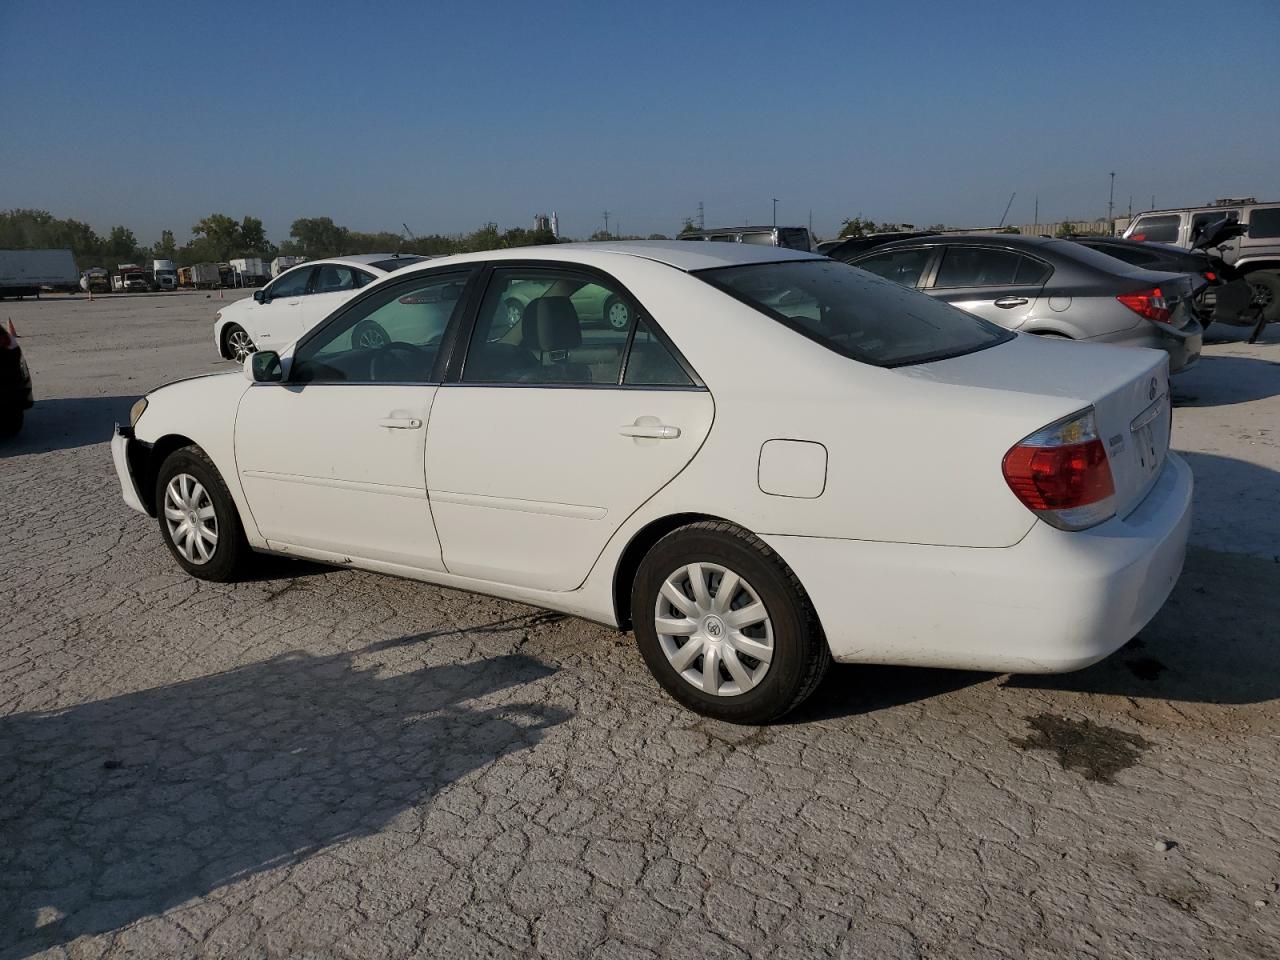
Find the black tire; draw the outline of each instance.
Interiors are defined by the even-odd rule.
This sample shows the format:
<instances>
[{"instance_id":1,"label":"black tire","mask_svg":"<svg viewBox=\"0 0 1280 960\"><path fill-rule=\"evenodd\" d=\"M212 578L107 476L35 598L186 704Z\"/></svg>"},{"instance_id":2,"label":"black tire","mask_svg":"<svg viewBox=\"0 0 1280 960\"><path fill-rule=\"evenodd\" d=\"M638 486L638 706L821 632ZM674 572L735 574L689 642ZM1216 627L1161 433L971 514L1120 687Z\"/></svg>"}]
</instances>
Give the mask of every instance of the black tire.
<instances>
[{"instance_id":1,"label":"black tire","mask_svg":"<svg viewBox=\"0 0 1280 960\"><path fill-rule=\"evenodd\" d=\"M351 344L353 348L377 349L390 343L391 339L383 327L378 323L370 319L365 319L356 324L351 333Z\"/></svg>"},{"instance_id":2,"label":"black tire","mask_svg":"<svg viewBox=\"0 0 1280 960\"><path fill-rule=\"evenodd\" d=\"M256 347L243 327L234 323L230 323L224 329L222 337L223 345L222 353L225 359L243 363L244 357L237 357L236 346L232 344L233 337L239 334L244 336L250 354L256 351Z\"/></svg>"},{"instance_id":3,"label":"black tire","mask_svg":"<svg viewBox=\"0 0 1280 960\"><path fill-rule=\"evenodd\" d=\"M632 617L641 654L654 677L675 700L697 713L732 723L763 724L778 719L801 704L818 686L831 663L830 651L816 615L797 577L775 552L755 536L732 524L721 522L699 522L674 531L655 544L641 562L632 589ZM724 696L708 694L683 677L665 654L656 627L656 608L664 582L689 563L710 563L727 569L746 581L764 606L772 627L772 657L763 676L747 692ZM700 655L693 663L706 663Z\"/></svg>"},{"instance_id":4,"label":"black tire","mask_svg":"<svg viewBox=\"0 0 1280 960\"><path fill-rule=\"evenodd\" d=\"M16 436L21 430L24 423L24 411L19 408L0 411L0 439L7 439Z\"/></svg>"},{"instance_id":5,"label":"black tire","mask_svg":"<svg viewBox=\"0 0 1280 960\"><path fill-rule=\"evenodd\" d=\"M610 295L606 300L603 307L603 321L610 327L617 330L626 330L630 326L631 312L626 302L616 295ZM620 308L618 317L613 316L615 307Z\"/></svg>"},{"instance_id":6,"label":"black tire","mask_svg":"<svg viewBox=\"0 0 1280 960\"><path fill-rule=\"evenodd\" d=\"M1261 318L1267 324L1280 320L1280 272L1269 270L1258 270L1242 277L1254 291L1255 302L1260 300L1264 305Z\"/></svg>"},{"instance_id":7,"label":"black tire","mask_svg":"<svg viewBox=\"0 0 1280 960\"><path fill-rule=\"evenodd\" d=\"M173 452L165 459L158 473L155 492L156 515L162 538L179 565L189 574L199 579L217 582L230 582L241 578L248 570L252 557L235 504L219 472L207 455L198 446L190 445ZM194 478L204 490L208 503L213 508L217 538L207 559L192 561L175 542L166 513L166 492L171 480L182 475Z\"/></svg>"}]
</instances>

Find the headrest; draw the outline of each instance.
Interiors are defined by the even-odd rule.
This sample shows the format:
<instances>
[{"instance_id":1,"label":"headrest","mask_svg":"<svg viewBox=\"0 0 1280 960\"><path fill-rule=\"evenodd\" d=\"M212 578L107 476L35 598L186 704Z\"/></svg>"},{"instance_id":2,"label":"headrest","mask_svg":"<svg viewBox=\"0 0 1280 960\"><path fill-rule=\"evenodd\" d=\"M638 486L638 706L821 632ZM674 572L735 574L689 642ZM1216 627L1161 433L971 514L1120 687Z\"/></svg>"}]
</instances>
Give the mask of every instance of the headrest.
<instances>
[{"instance_id":1,"label":"headrest","mask_svg":"<svg viewBox=\"0 0 1280 960\"><path fill-rule=\"evenodd\" d=\"M582 339L578 316L570 298L562 296L544 296L530 302L524 310L521 335L523 347L541 353L571 350L581 345Z\"/></svg>"}]
</instances>

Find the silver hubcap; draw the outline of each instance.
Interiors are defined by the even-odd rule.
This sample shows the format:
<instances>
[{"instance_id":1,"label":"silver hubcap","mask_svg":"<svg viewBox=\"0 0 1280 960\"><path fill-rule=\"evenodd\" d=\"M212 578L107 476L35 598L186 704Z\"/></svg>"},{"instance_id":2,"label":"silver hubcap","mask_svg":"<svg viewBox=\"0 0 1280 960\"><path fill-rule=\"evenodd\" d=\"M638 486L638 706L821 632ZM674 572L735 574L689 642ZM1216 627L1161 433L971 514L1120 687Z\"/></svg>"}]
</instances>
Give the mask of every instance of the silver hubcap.
<instances>
[{"instance_id":1,"label":"silver hubcap","mask_svg":"<svg viewBox=\"0 0 1280 960\"><path fill-rule=\"evenodd\" d=\"M236 361L241 363L256 350L248 334L243 330L232 331L228 338L228 343Z\"/></svg>"},{"instance_id":2,"label":"silver hubcap","mask_svg":"<svg viewBox=\"0 0 1280 960\"><path fill-rule=\"evenodd\" d=\"M513 326L522 321L523 317L523 309L518 303L512 302L507 304L507 312L509 325Z\"/></svg>"},{"instance_id":3,"label":"silver hubcap","mask_svg":"<svg viewBox=\"0 0 1280 960\"><path fill-rule=\"evenodd\" d=\"M629 311L625 303L615 303L609 308L608 317L610 324L617 329L623 329L627 327L629 323Z\"/></svg>"},{"instance_id":4,"label":"silver hubcap","mask_svg":"<svg viewBox=\"0 0 1280 960\"><path fill-rule=\"evenodd\" d=\"M712 563L691 563L675 571L663 583L655 607L655 628L661 648L675 670L688 683L707 694L726 697L745 693L759 684L768 671L775 647L770 617L757 592L737 574L726 568Z\"/></svg>"},{"instance_id":5,"label":"silver hubcap","mask_svg":"<svg viewBox=\"0 0 1280 960\"><path fill-rule=\"evenodd\" d=\"M188 562L199 565L208 562L216 549L218 538L216 513L207 491L197 479L189 474L182 473L174 476L165 487L164 517L171 540Z\"/></svg>"},{"instance_id":6,"label":"silver hubcap","mask_svg":"<svg viewBox=\"0 0 1280 960\"><path fill-rule=\"evenodd\" d=\"M1254 302L1265 308L1271 305L1273 298L1273 293L1270 286L1260 283L1249 283L1253 293Z\"/></svg>"}]
</instances>

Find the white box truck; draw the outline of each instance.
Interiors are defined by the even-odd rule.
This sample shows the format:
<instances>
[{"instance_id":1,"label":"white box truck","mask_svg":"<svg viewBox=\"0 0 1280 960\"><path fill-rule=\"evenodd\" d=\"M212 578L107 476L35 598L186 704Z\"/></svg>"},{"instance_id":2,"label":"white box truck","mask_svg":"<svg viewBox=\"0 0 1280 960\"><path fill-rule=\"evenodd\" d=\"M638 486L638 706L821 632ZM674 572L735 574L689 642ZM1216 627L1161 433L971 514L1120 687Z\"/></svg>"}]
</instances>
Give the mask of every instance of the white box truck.
<instances>
[{"instance_id":1,"label":"white box truck","mask_svg":"<svg viewBox=\"0 0 1280 960\"><path fill-rule=\"evenodd\" d=\"M176 264L171 260L155 259L152 263L152 271L155 287L160 290L170 291L176 289L178 285L178 278Z\"/></svg>"},{"instance_id":2,"label":"white box truck","mask_svg":"<svg viewBox=\"0 0 1280 960\"><path fill-rule=\"evenodd\" d=\"M265 281L267 277L262 258L240 258L229 261L233 274L235 287L248 287L259 286Z\"/></svg>"},{"instance_id":3,"label":"white box truck","mask_svg":"<svg viewBox=\"0 0 1280 960\"><path fill-rule=\"evenodd\" d=\"M41 250L14 250L0 251L0 299L7 297L39 296L42 287L72 290L78 287L79 275L72 252L68 249L45 249Z\"/></svg>"}]
</instances>

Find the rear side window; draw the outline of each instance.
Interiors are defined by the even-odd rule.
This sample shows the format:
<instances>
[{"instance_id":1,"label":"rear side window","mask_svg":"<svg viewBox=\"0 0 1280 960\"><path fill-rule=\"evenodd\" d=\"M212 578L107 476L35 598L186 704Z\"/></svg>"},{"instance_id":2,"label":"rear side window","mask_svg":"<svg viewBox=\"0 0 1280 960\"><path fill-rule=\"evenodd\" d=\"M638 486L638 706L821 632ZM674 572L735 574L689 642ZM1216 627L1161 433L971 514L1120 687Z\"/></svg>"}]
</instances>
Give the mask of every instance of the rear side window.
<instances>
[{"instance_id":1,"label":"rear side window","mask_svg":"<svg viewBox=\"0 0 1280 960\"><path fill-rule=\"evenodd\" d=\"M1053 272L1053 268L1047 264L1028 256L1022 255L1019 260L1015 277L1015 285L1039 285L1045 283Z\"/></svg>"},{"instance_id":2,"label":"rear side window","mask_svg":"<svg viewBox=\"0 0 1280 960\"><path fill-rule=\"evenodd\" d=\"M1168 215L1146 216L1140 218L1129 235L1129 239L1142 240L1149 242L1176 243L1178 239L1179 214Z\"/></svg>"},{"instance_id":3,"label":"rear side window","mask_svg":"<svg viewBox=\"0 0 1280 960\"><path fill-rule=\"evenodd\" d=\"M356 288L355 270L349 266L334 264L325 264L318 267L318 271L313 286L313 292L319 294L346 291Z\"/></svg>"},{"instance_id":4,"label":"rear side window","mask_svg":"<svg viewBox=\"0 0 1280 960\"><path fill-rule=\"evenodd\" d=\"M947 246L934 283L934 287L1007 286L1014 285L1020 256L1012 251L989 248L966 246Z\"/></svg>"},{"instance_id":5,"label":"rear side window","mask_svg":"<svg viewBox=\"0 0 1280 960\"><path fill-rule=\"evenodd\" d=\"M698 271L694 275L840 355L878 366L897 366L931 361L977 351L1012 339L1015 334L950 305L853 266L825 259L749 265Z\"/></svg>"},{"instance_id":6,"label":"rear side window","mask_svg":"<svg viewBox=\"0 0 1280 960\"><path fill-rule=\"evenodd\" d=\"M808 231L802 228L777 228L777 245L786 248L806 251L810 251L810 240Z\"/></svg>"},{"instance_id":7,"label":"rear side window","mask_svg":"<svg viewBox=\"0 0 1280 960\"><path fill-rule=\"evenodd\" d=\"M875 253L857 261L854 265L876 275L908 287L916 287L931 255L931 248L918 248L906 250L893 249Z\"/></svg>"},{"instance_id":8,"label":"rear side window","mask_svg":"<svg viewBox=\"0 0 1280 960\"><path fill-rule=\"evenodd\" d=\"M1273 238L1280 237L1280 207L1270 207L1268 208L1256 208L1251 211L1248 226L1248 237L1253 238Z\"/></svg>"}]
</instances>

